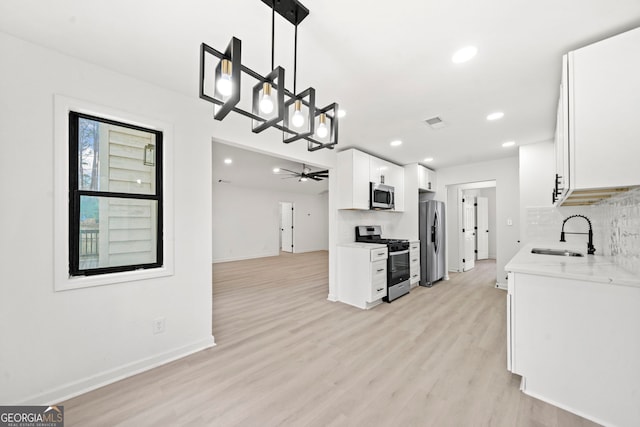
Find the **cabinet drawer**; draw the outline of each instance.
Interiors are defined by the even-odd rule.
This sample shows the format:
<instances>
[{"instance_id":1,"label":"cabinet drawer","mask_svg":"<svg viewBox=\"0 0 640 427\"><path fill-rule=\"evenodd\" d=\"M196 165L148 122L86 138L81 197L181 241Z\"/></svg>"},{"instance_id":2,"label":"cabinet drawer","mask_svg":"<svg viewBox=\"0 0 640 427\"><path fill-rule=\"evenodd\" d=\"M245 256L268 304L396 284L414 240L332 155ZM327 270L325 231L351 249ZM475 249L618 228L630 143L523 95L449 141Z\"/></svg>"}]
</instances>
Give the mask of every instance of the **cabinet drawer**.
<instances>
[{"instance_id":1,"label":"cabinet drawer","mask_svg":"<svg viewBox=\"0 0 640 427\"><path fill-rule=\"evenodd\" d=\"M378 285L372 286L371 293L370 297L367 302L372 303L386 296L387 294L387 289L386 284L382 284L384 285Z\"/></svg>"},{"instance_id":2,"label":"cabinet drawer","mask_svg":"<svg viewBox=\"0 0 640 427\"><path fill-rule=\"evenodd\" d=\"M382 248L380 248L371 250L371 262L375 262L381 260L386 260L388 255L388 251L386 247ZM385 264L385 269L386 267L386 262Z\"/></svg>"},{"instance_id":3,"label":"cabinet drawer","mask_svg":"<svg viewBox=\"0 0 640 427\"><path fill-rule=\"evenodd\" d=\"M419 252L420 247L420 243L418 242L411 242L410 245L410 253L412 253L412 254L417 251Z\"/></svg>"},{"instance_id":4,"label":"cabinet drawer","mask_svg":"<svg viewBox=\"0 0 640 427\"><path fill-rule=\"evenodd\" d=\"M380 281L386 285L387 269L387 263L385 258L384 260L380 260L372 263L371 266L371 282L376 283Z\"/></svg>"},{"instance_id":5,"label":"cabinet drawer","mask_svg":"<svg viewBox=\"0 0 640 427\"><path fill-rule=\"evenodd\" d=\"M419 271L414 273L412 272L410 276L410 283L414 283L420 280L420 275Z\"/></svg>"}]
</instances>

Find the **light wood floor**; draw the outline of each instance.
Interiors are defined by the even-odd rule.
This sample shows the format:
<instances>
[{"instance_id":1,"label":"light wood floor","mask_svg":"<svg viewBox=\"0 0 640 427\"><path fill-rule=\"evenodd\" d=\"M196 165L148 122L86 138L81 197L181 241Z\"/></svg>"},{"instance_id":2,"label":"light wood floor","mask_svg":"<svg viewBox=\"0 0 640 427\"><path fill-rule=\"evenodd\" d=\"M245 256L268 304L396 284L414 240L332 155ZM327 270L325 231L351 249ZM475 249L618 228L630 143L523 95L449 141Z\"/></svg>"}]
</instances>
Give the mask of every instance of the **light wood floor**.
<instances>
[{"instance_id":1,"label":"light wood floor","mask_svg":"<svg viewBox=\"0 0 640 427\"><path fill-rule=\"evenodd\" d=\"M213 265L213 332L218 346L65 402L66 426L106 425L288 426L590 426L595 424L520 393L519 378L506 371L505 292L495 288L495 262L482 260L473 271L451 275L451 281L437 283L433 288L417 288L395 302L364 311L339 303L328 302L327 252L318 252L217 264Z\"/></svg>"}]
</instances>

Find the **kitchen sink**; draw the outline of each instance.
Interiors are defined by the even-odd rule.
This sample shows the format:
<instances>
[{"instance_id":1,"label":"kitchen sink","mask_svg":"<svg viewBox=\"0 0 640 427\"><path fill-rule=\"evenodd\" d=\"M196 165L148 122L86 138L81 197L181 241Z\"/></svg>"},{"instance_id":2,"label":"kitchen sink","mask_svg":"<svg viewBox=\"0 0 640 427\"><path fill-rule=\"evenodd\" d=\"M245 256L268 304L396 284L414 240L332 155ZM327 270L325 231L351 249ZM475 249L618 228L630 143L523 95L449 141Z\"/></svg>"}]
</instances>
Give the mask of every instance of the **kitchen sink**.
<instances>
[{"instance_id":1,"label":"kitchen sink","mask_svg":"<svg viewBox=\"0 0 640 427\"><path fill-rule=\"evenodd\" d=\"M584 255L582 253L574 251L563 249L559 249L537 248L533 248L530 253L537 254L551 255L562 256L583 257Z\"/></svg>"}]
</instances>

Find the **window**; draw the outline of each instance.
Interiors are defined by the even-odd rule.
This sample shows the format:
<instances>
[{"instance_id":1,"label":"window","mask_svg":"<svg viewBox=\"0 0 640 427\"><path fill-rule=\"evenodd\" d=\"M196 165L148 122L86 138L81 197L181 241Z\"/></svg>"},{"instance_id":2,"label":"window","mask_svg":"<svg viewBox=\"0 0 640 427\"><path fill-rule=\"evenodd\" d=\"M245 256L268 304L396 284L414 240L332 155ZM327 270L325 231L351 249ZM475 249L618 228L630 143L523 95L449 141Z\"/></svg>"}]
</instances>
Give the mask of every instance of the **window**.
<instances>
[{"instance_id":1,"label":"window","mask_svg":"<svg viewBox=\"0 0 640 427\"><path fill-rule=\"evenodd\" d=\"M71 111L69 115L69 276L84 276L163 267L163 253L162 132Z\"/></svg>"}]
</instances>

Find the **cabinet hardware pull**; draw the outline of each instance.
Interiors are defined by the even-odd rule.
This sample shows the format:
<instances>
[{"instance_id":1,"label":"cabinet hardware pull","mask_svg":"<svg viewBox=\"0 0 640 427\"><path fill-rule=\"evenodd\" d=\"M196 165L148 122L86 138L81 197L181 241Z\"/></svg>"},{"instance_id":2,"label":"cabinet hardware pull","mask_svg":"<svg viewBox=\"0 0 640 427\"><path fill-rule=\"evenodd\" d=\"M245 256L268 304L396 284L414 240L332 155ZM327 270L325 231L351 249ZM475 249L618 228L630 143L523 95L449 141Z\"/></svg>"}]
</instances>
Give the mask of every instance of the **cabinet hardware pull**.
<instances>
[{"instance_id":1,"label":"cabinet hardware pull","mask_svg":"<svg viewBox=\"0 0 640 427\"><path fill-rule=\"evenodd\" d=\"M383 269L378 269L377 272L381 272L385 270Z\"/></svg>"}]
</instances>

